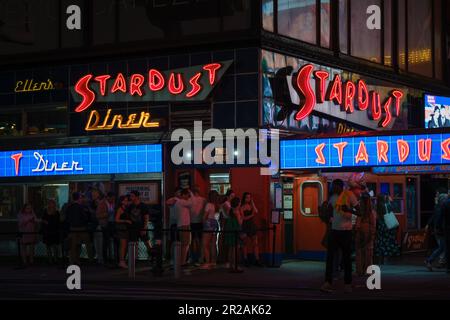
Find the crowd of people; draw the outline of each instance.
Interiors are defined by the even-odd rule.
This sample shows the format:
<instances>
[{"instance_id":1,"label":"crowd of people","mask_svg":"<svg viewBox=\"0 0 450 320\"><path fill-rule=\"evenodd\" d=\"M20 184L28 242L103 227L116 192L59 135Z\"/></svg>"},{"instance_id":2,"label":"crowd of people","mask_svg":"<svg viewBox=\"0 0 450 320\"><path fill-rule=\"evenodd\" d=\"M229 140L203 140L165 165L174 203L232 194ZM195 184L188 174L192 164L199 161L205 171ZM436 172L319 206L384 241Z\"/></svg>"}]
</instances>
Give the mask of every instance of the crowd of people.
<instances>
[{"instance_id":1,"label":"crowd of people","mask_svg":"<svg viewBox=\"0 0 450 320\"><path fill-rule=\"evenodd\" d=\"M345 189L345 182L339 179L333 181L330 199L322 204L319 211L322 221L327 224L327 231L322 242L327 249L325 281L320 290L324 292L330 292L334 290L332 285L334 280L338 279L342 270L344 271L345 292L351 292L353 277L365 277L368 266L385 264L389 259L400 255L400 247L397 240L399 224L394 215L391 197L385 194L380 194L375 198L373 193L367 189L363 175L352 175ZM434 262L439 259L438 268L444 268L447 264L447 273L450 273L450 266L447 262L450 246L450 200L448 190L442 189L436 195L434 213L427 225L426 230L429 234L433 235L438 246L425 261L425 267L432 272ZM355 257L355 273L353 273L352 252Z\"/></svg>"},{"instance_id":2,"label":"crowd of people","mask_svg":"<svg viewBox=\"0 0 450 320\"><path fill-rule=\"evenodd\" d=\"M88 195L75 191L71 196L71 201L58 210L56 201L50 198L38 218L34 212L31 204L25 204L18 216L19 230L22 234L21 241L21 251L23 266L33 265L34 249L40 233L47 248L48 263L56 264L61 248L63 257L68 257L69 263L79 265L82 245L84 244L89 262L109 266L115 266L126 269L130 243L144 243L149 257L156 260L155 269L162 273L162 241L164 232L162 222L161 210L154 210L141 201L139 191L133 191L116 199L115 193L110 192L104 195L99 189L91 189ZM181 267L193 266L205 269L213 268L219 263L224 263L232 272L242 272L240 265L248 266L253 265L262 266L260 261L256 217L258 212L250 192L244 193L241 201L231 189L223 197L216 191L210 191L206 199L201 195L198 187L192 190L186 189L178 190L173 197L166 201L170 211L169 219L170 229L169 240L170 258L174 264L175 255L174 246L178 241L181 246ZM147 229L152 225L151 240Z\"/></svg>"},{"instance_id":3,"label":"crowd of people","mask_svg":"<svg viewBox=\"0 0 450 320\"><path fill-rule=\"evenodd\" d=\"M356 276L365 276L367 268L375 263L375 259L377 264L384 264L388 258L400 255L400 247L397 243L397 236L398 224L387 225L385 215L393 215L391 202L389 196L380 194L374 202L373 195L367 189L362 175L354 175L349 179L347 189L342 179L333 180L331 198L320 207L320 217L327 225L327 232L322 243L327 247L327 253L325 282L320 289L325 292L333 291L333 280L339 277L340 270L344 271L345 292L352 292L353 267L352 262L352 253L355 253Z\"/></svg>"},{"instance_id":4,"label":"crowd of people","mask_svg":"<svg viewBox=\"0 0 450 320\"><path fill-rule=\"evenodd\" d=\"M120 196L117 203L115 194L109 191L105 196L99 189L91 189L89 198L86 194L75 192L71 195L71 201L63 206L60 212L54 199L49 199L38 220L31 204L25 204L18 216L19 230L22 234L20 243L23 266L33 265L34 248L38 240L38 235L42 233L42 239L47 248L48 263L52 264L56 263L61 248L63 257L68 256L70 264L80 265L81 245L85 245L89 260L105 266L118 266L122 268L127 268L126 257L128 250L128 243L136 243L141 240L147 249L148 256L154 258L161 245L161 236L162 220L160 210L152 208L142 202L138 191L132 191L127 195ZM149 233L147 229L151 221L153 228L153 241L150 241ZM156 269L161 267L161 263L156 260Z\"/></svg>"},{"instance_id":5,"label":"crowd of people","mask_svg":"<svg viewBox=\"0 0 450 320\"><path fill-rule=\"evenodd\" d=\"M241 264L247 267L251 265L262 266L259 257L259 252L256 217L258 212L253 200L251 193L244 193L242 199L238 198L232 190L228 190L225 196L220 196L217 191L211 190L206 198L201 195L198 188L194 188L192 192L186 189L177 191L174 196L166 201L170 209L170 228L172 232L170 236L172 259L175 255L174 245L178 240L181 245L181 266L195 265L203 269L212 269L219 263L225 263L227 268L232 272L242 272Z\"/></svg>"}]
</instances>

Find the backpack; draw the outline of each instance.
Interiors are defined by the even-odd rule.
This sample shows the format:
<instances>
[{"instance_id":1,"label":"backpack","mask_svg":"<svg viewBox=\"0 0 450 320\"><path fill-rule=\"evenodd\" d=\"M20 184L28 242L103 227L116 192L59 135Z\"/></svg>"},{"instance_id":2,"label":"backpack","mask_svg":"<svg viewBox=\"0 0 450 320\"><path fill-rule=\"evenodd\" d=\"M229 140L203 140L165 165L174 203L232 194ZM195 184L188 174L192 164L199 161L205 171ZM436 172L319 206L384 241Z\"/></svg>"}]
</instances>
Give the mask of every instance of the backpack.
<instances>
[{"instance_id":1,"label":"backpack","mask_svg":"<svg viewBox=\"0 0 450 320\"><path fill-rule=\"evenodd\" d=\"M333 215L333 208L330 202L326 201L324 201L320 207L319 205L319 217L323 223L324 222L325 224L329 224L331 219Z\"/></svg>"}]
</instances>

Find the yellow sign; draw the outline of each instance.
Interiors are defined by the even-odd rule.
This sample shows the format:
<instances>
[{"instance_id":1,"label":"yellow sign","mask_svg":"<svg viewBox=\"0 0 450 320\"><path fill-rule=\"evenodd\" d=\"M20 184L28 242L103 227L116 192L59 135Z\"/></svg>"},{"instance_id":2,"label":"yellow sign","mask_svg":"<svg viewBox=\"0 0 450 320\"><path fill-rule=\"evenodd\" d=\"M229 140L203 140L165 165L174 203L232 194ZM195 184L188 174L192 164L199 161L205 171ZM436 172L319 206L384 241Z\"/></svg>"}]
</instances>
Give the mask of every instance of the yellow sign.
<instances>
[{"instance_id":1,"label":"yellow sign","mask_svg":"<svg viewBox=\"0 0 450 320\"><path fill-rule=\"evenodd\" d=\"M54 90L55 86L49 78L46 82L36 81L33 79L27 79L24 81L17 81L16 84L15 90L14 90L16 93L21 92L32 92L45 91Z\"/></svg>"},{"instance_id":2,"label":"yellow sign","mask_svg":"<svg viewBox=\"0 0 450 320\"><path fill-rule=\"evenodd\" d=\"M130 114L126 122L124 122L124 118L121 114L111 115L112 109L108 109L106 115L100 125L101 117L100 113L96 110L92 110L85 128L86 131L90 131L111 130L115 128L120 129L128 129L151 128L158 128L160 125L160 123L156 121L150 121L150 113L146 112L141 112L138 117L138 113Z\"/></svg>"}]
</instances>

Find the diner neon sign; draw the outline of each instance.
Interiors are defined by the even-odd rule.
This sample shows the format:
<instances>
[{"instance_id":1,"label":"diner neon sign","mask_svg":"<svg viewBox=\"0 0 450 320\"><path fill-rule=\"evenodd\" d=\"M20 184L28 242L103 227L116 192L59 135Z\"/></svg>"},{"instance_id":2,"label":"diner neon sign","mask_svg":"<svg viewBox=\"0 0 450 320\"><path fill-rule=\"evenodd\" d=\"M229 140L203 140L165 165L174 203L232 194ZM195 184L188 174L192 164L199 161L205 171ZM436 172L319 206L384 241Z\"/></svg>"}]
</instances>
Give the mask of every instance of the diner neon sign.
<instances>
[{"instance_id":1,"label":"diner neon sign","mask_svg":"<svg viewBox=\"0 0 450 320\"><path fill-rule=\"evenodd\" d=\"M296 77L293 81L293 85L303 98L295 117L296 121L300 121L308 117L313 111L316 105L330 101L339 106L343 112L352 113L356 111L367 111L371 120L379 122L379 127L386 128L390 125L395 117L399 117L401 112L401 104L404 94L401 90L395 89L390 92L388 97L382 102L380 94L375 91L369 91L368 87L365 81L360 79L356 83L352 81L343 81L340 74L336 74L333 79L330 79L330 72L323 70L314 70L313 64L308 64L300 68ZM316 82L315 89L311 84L310 80L313 76Z\"/></svg>"},{"instance_id":2,"label":"diner neon sign","mask_svg":"<svg viewBox=\"0 0 450 320\"><path fill-rule=\"evenodd\" d=\"M450 164L450 134L436 134L432 135L377 136L373 137L353 137L318 139L290 140L281 142L281 169L341 168L350 167L362 167L420 165L437 165Z\"/></svg>"}]
</instances>

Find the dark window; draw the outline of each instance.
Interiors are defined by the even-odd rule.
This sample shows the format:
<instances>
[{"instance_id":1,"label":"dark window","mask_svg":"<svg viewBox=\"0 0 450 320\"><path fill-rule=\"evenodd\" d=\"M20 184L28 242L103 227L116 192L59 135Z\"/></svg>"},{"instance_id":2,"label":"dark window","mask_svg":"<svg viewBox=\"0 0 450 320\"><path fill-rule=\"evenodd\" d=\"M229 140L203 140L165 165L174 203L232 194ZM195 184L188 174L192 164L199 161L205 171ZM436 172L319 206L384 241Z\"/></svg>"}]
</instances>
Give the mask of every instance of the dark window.
<instances>
[{"instance_id":1,"label":"dark window","mask_svg":"<svg viewBox=\"0 0 450 320\"><path fill-rule=\"evenodd\" d=\"M61 134L66 133L67 125L67 109L64 107L60 107L49 110L27 112L27 135L42 134Z\"/></svg>"},{"instance_id":2,"label":"dark window","mask_svg":"<svg viewBox=\"0 0 450 320\"><path fill-rule=\"evenodd\" d=\"M9 114L0 114L0 136L18 136L23 134L22 129L22 113L11 113Z\"/></svg>"}]
</instances>

